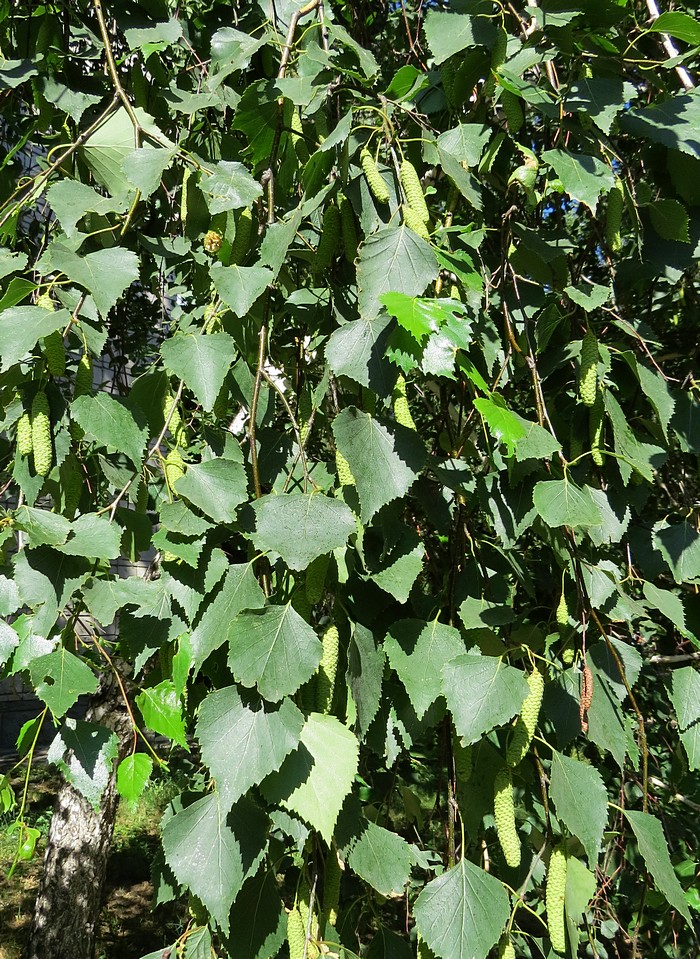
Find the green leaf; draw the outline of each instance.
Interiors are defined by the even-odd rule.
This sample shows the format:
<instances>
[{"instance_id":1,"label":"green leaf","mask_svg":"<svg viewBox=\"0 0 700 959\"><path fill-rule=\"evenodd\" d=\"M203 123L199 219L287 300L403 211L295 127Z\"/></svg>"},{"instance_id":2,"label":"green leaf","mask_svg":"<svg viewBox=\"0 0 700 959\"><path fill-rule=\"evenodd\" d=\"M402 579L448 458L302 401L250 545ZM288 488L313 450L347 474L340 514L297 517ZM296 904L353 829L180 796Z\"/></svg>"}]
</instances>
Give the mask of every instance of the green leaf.
<instances>
[{"instance_id":1,"label":"green leaf","mask_svg":"<svg viewBox=\"0 0 700 959\"><path fill-rule=\"evenodd\" d=\"M425 886L415 902L414 911L418 927L424 940L439 959L485 959L490 950L498 940L510 915L508 896L501 882L468 860L464 859Z\"/></svg>"},{"instance_id":2,"label":"green leaf","mask_svg":"<svg viewBox=\"0 0 700 959\"><path fill-rule=\"evenodd\" d=\"M60 718L75 704L80 696L94 693L98 687L97 679L91 669L73 653L61 646L53 652L34 658L29 665L29 672L36 694L49 708L55 717Z\"/></svg>"},{"instance_id":3,"label":"green leaf","mask_svg":"<svg viewBox=\"0 0 700 959\"><path fill-rule=\"evenodd\" d=\"M48 257L48 263L42 265L61 272L92 294L95 304L104 319L130 284L139 278L139 259L133 251L118 247L108 248L83 255L79 255L56 239L51 245L42 261Z\"/></svg>"},{"instance_id":4,"label":"green leaf","mask_svg":"<svg viewBox=\"0 0 700 959\"><path fill-rule=\"evenodd\" d=\"M538 513L547 525L553 528L563 526L576 527L596 526L601 524L603 520L600 510L592 497L588 487L579 488L572 481L564 480L539 481L534 488L533 497L534 505Z\"/></svg>"},{"instance_id":5,"label":"green leaf","mask_svg":"<svg viewBox=\"0 0 700 959\"><path fill-rule=\"evenodd\" d=\"M93 557L107 561L115 559L120 555L120 544L123 530L114 522L110 522L107 518L88 513L80 517L73 523L68 541L58 549L66 555Z\"/></svg>"},{"instance_id":6,"label":"green leaf","mask_svg":"<svg viewBox=\"0 0 700 959\"><path fill-rule=\"evenodd\" d=\"M229 627L229 665L236 678L243 686L256 687L265 699L276 702L293 693L314 674L321 658L322 646L315 632L289 604L270 606L263 609L243 611L234 618Z\"/></svg>"},{"instance_id":7,"label":"green leaf","mask_svg":"<svg viewBox=\"0 0 700 959\"><path fill-rule=\"evenodd\" d=\"M200 743L202 759L208 766L214 779L224 807L228 808L250 789L279 767L287 755L298 746L305 718L291 701L285 698L279 707L274 708L258 703L247 704L243 702L236 688L232 686L209 693L199 708L196 735Z\"/></svg>"},{"instance_id":8,"label":"green leaf","mask_svg":"<svg viewBox=\"0 0 700 959\"><path fill-rule=\"evenodd\" d=\"M495 39L495 26L488 18L458 12L429 10L425 22L425 32L428 44L434 55L435 63L440 64L455 54L478 45L491 47Z\"/></svg>"},{"instance_id":9,"label":"green leaf","mask_svg":"<svg viewBox=\"0 0 700 959\"><path fill-rule=\"evenodd\" d=\"M437 276L438 266L436 257L430 245L405 225L386 227L369 236L361 246L357 270L359 311L363 319L371 319L379 313L381 306L380 298L384 293L395 291L411 296L420 295Z\"/></svg>"},{"instance_id":10,"label":"green leaf","mask_svg":"<svg viewBox=\"0 0 700 959\"><path fill-rule=\"evenodd\" d=\"M204 335L198 334L180 334L162 342L161 351L166 367L183 380L186 386L191 390L207 412L211 411L234 357L234 340L229 334L221 332Z\"/></svg>"},{"instance_id":11,"label":"green leaf","mask_svg":"<svg viewBox=\"0 0 700 959\"><path fill-rule=\"evenodd\" d=\"M188 748L180 699L171 680L163 680L157 686L146 688L136 697L135 701L143 717L145 725L153 731L169 738L187 750Z\"/></svg>"},{"instance_id":12,"label":"green leaf","mask_svg":"<svg viewBox=\"0 0 700 959\"><path fill-rule=\"evenodd\" d=\"M497 657L465 654L454 658L443 666L443 691L453 717L456 731L465 744L477 742L483 734L507 722L519 712L529 689L522 671L506 665Z\"/></svg>"},{"instance_id":13,"label":"green leaf","mask_svg":"<svg viewBox=\"0 0 700 959\"><path fill-rule=\"evenodd\" d=\"M85 433L88 439L93 439L112 452L124 452L139 470L147 440L147 428L140 423L123 401L104 392L100 392L95 396L81 396L72 402L71 411L73 417Z\"/></svg>"},{"instance_id":14,"label":"green leaf","mask_svg":"<svg viewBox=\"0 0 700 959\"><path fill-rule=\"evenodd\" d=\"M122 198L105 197L88 185L76 180L64 179L53 184L47 192L47 200L60 222L61 226L67 237L73 237L77 232L77 224L87 212L93 212L103 216L109 213L122 212L126 209L126 199Z\"/></svg>"},{"instance_id":15,"label":"green leaf","mask_svg":"<svg viewBox=\"0 0 700 959\"><path fill-rule=\"evenodd\" d=\"M594 283L586 284L582 284L577 287L571 286L567 286L564 291L573 302L584 309L585 312L593 312L601 308L609 300L612 295L612 288L603 286Z\"/></svg>"},{"instance_id":16,"label":"green leaf","mask_svg":"<svg viewBox=\"0 0 700 959\"><path fill-rule=\"evenodd\" d=\"M100 724L67 718L50 747L47 756L47 761L58 766L66 780L88 801L95 811L99 810L101 798L111 779L114 763L119 753L119 743L117 734Z\"/></svg>"},{"instance_id":17,"label":"green leaf","mask_svg":"<svg viewBox=\"0 0 700 959\"><path fill-rule=\"evenodd\" d=\"M355 735L333 716L310 713L301 734L301 746L285 760L279 772L270 777L263 786L263 791L270 801L280 802L298 815L330 842L338 815L344 800L349 793L357 771L359 748Z\"/></svg>"},{"instance_id":18,"label":"green leaf","mask_svg":"<svg viewBox=\"0 0 700 959\"><path fill-rule=\"evenodd\" d=\"M6 276L24 269L28 262L28 258L27 254L19 252L12 252L4 248L0 248L0 279L4 279Z\"/></svg>"},{"instance_id":19,"label":"green leaf","mask_svg":"<svg viewBox=\"0 0 700 959\"><path fill-rule=\"evenodd\" d=\"M123 170L130 184L141 192L143 198L150 197L159 187L165 170L170 166L177 153L176 146L159 148L158 149L146 144L126 156L123 161Z\"/></svg>"},{"instance_id":20,"label":"green leaf","mask_svg":"<svg viewBox=\"0 0 700 959\"><path fill-rule=\"evenodd\" d=\"M372 570L370 579L383 590L391 595L401 603L407 602L413 586L423 568L425 556L425 548L416 533L412 535L407 531L405 536L385 559L382 570Z\"/></svg>"},{"instance_id":21,"label":"green leaf","mask_svg":"<svg viewBox=\"0 0 700 959\"><path fill-rule=\"evenodd\" d=\"M277 956L286 938L286 914L279 893L274 869L263 867L255 876L247 880L236 897L231 911L230 922L234 938L227 947L230 955L236 955L237 959L272 959Z\"/></svg>"},{"instance_id":22,"label":"green leaf","mask_svg":"<svg viewBox=\"0 0 700 959\"><path fill-rule=\"evenodd\" d=\"M203 176L200 184L202 191L207 198L207 204L212 215L238 209L251 207L255 200L262 195L262 189L260 185L250 174L246 166L240 163L221 160L214 167L214 173L210 176Z\"/></svg>"},{"instance_id":23,"label":"green leaf","mask_svg":"<svg viewBox=\"0 0 700 959\"><path fill-rule=\"evenodd\" d=\"M254 545L260 550L272 550L278 553L290 568L297 571L305 569L314 559L344 545L350 535L356 531L355 521L351 510L343 502L318 493L306 494L266 495L253 504L256 520L255 531L252 535Z\"/></svg>"},{"instance_id":24,"label":"green leaf","mask_svg":"<svg viewBox=\"0 0 700 959\"><path fill-rule=\"evenodd\" d=\"M18 529L23 531L27 534L28 540L27 545L34 547L45 545L59 546L65 543L71 531L71 523L64 517L44 509L38 509L23 505L16 510L15 517L15 524Z\"/></svg>"},{"instance_id":25,"label":"green leaf","mask_svg":"<svg viewBox=\"0 0 700 959\"><path fill-rule=\"evenodd\" d=\"M400 325L405 329L420 343L433 333L437 333L446 321L456 313L464 312L464 306L457 301L448 299L431 299L415 297L410 297L400 293L386 293L379 298L390 314L395 317Z\"/></svg>"},{"instance_id":26,"label":"green leaf","mask_svg":"<svg viewBox=\"0 0 700 959\"><path fill-rule=\"evenodd\" d=\"M566 825L570 832L580 840L585 850L591 867L595 866L601 847L603 834L607 820L607 794L602 777L595 767L570 758L554 750L550 778L550 796L555 805L558 819Z\"/></svg>"},{"instance_id":27,"label":"green leaf","mask_svg":"<svg viewBox=\"0 0 700 959\"><path fill-rule=\"evenodd\" d=\"M133 152L136 145L133 125L125 109L121 107L103 122L82 147L80 151L98 183L105 187L113 197L130 192L131 188L124 174L123 165L125 158ZM135 113L142 130L157 141L162 142L166 140L150 116L137 106Z\"/></svg>"},{"instance_id":28,"label":"green leaf","mask_svg":"<svg viewBox=\"0 0 700 959\"><path fill-rule=\"evenodd\" d=\"M614 175L611 169L595 157L587 154L575 154L558 149L544 151L541 155L541 159L552 167L571 198L585 204L595 215L598 199L601 193L607 193L614 185Z\"/></svg>"},{"instance_id":29,"label":"green leaf","mask_svg":"<svg viewBox=\"0 0 700 959\"><path fill-rule=\"evenodd\" d=\"M244 467L240 464L224 458L216 458L197 464L188 465L186 474L175 483L176 492L218 523L231 523L235 521L237 507L247 500L247 479Z\"/></svg>"},{"instance_id":30,"label":"green leaf","mask_svg":"<svg viewBox=\"0 0 700 959\"><path fill-rule=\"evenodd\" d=\"M420 720L432 704L442 692L442 668L444 664L464 653L464 643L458 630L435 620L429 624L419 620L405 619L392 626L383 644L388 660L404 685L417 716Z\"/></svg>"},{"instance_id":31,"label":"green leaf","mask_svg":"<svg viewBox=\"0 0 700 959\"><path fill-rule=\"evenodd\" d=\"M625 810L625 815L637 839L639 850L658 889L672 906L684 917L689 924L692 922L689 910L679 881L674 872L661 823L653 816L642 812Z\"/></svg>"},{"instance_id":32,"label":"green leaf","mask_svg":"<svg viewBox=\"0 0 700 959\"><path fill-rule=\"evenodd\" d=\"M381 315L376 317L348 322L334 331L327 342L325 348L326 359L334 373L349 377L361 385L371 389L380 396L390 395L396 380L396 371L386 358L387 345L394 323L387 315Z\"/></svg>"},{"instance_id":33,"label":"green leaf","mask_svg":"<svg viewBox=\"0 0 700 959\"><path fill-rule=\"evenodd\" d=\"M664 522L657 524L654 528L652 540L655 547L663 556L671 570L675 581L679 584L688 581L692 581L700 575L700 536L690 523L684 521L674 525L670 525Z\"/></svg>"},{"instance_id":34,"label":"green leaf","mask_svg":"<svg viewBox=\"0 0 700 959\"><path fill-rule=\"evenodd\" d=\"M216 792L212 792L178 812L164 823L162 830L162 843L166 861L179 883L189 888L202 902L226 935L229 928L229 910L245 880L257 870L266 845L266 819L254 804L245 798L227 815Z\"/></svg>"},{"instance_id":35,"label":"green leaf","mask_svg":"<svg viewBox=\"0 0 700 959\"><path fill-rule=\"evenodd\" d=\"M393 434L369 415L353 407L347 407L333 420L333 431L338 449L347 460L356 481L361 507L361 520L366 523L382 506L406 494L417 477L425 458L425 449L417 434L399 426Z\"/></svg>"},{"instance_id":36,"label":"green leaf","mask_svg":"<svg viewBox=\"0 0 700 959\"><path fill-rule=\"evenodd\" d=\"M671 96L647 107L626 112L620 119L620 125L625 132L663 144L672 150L678 150L697 158L697 131L700 124L700 102L693 92Z\"/></svg>"},{"instance_id":37,"label":"green leaf","mask_svg":"<svg viewBox=\"0 0 700 959\"><path fill-rule=\"evenodd\" d=\"M7 623L0 618L0 668L6 664L17 647L19 643L19 637L13 628Z\"/></svg>"},{"instance_id":38,"label":"green leaf","mask_svg":"<svg viewBox=\"0 0 700 959\"><path fill-rule=\"evenodd\" d=\"M565 95L565 108L574 115L584 113L591 117L605 134L609 134L617 114L624 110L625 104L637 97L637 90L633 84L623 81L622 77L605 76L607 77L583 77L573 83Z\"/></svg>"},{"instance_id":39,"label":"green leaf","mask_svg":"<svg viewBox=\"0 0 700 959\"><path fill-rule=\"evenodd\" d=\"M259 266L246 267L237 265L233 265L226 267L217 262L210 267L211 278L217 292L226 306L237 316L244 317L249 313L252 307L257 300L274 280L274 273L269 269Z\"/></svg>"},{"instance_id":40,"label":"green leaf","mask_svg":"<svg viewBox=\"0 0 700 959\"><path fill-rule=\"evenodd\" d=\"M664 33L681 40L691 45L696 46L700 45L700 23L694 18L685 13L675 12L664 12L659 16L646 28L650 31Z\"/></svg>"},{"instance_id":41,"label":"green leaf","mask_svg":"<svg viewBox=\"0 0 700 959\"><path fill-rule=\"evenodd\" d=\"M479 123L459 123L456 127L440 134L437 139L438 150L452 157L460 163L464 162L469 167L477 167L484 150L492 135L492 131L489 126Z\"/></svg>"},{"instance_id":42,"label":"green leaf","mask_svg":"<svg viewBox=\"0 0 700 959\"><path fill-rule=\"evenodd\" d=\"M223 585L213 597L209 596L210 601L195 626L190 636L193 664L196 670L202 665L208 656L225 642L227 629L231 621L244 609L262 608L265 603L265 595L255 579L251 563L229 566Z\"/></svg>"},{"instance_id":43,"label":"green leaf","mask_svg":"<svg viewBox=\"0 0 700 959\"><path fill-rule=\"evenodd\" d=\"M372 633L359 623L355 623L352 637L348 649L347 680L357 714L356 727L359 736L363 740L376 715L380 704L385 657L384 651L376 647Z\"/></svg>"},{"instance_id":44,"label":"green leaf","mask_svg":"<svg viewBox=\"0 0 700 959\"><path fill-rule=\"evenodd\" d=\"M118 767L116 784L119 795L129 802L135 803L142 794L151 775L153 767L153 760L146 753L135 753L123 759Z\"/></svg>"},{"instance_id":45,"label":"green leaf","mask_svg":"<svg viewBox=\"0 0 700 959\"><path fill-rule=\"evenodd\" d=\"M673 241L690 242L689 227L689 217L686 209L678 200L667 198L654 201L648 207L652 224L657 233L665 240Z\"/></svg>"},{"instance_id":46,"label":"green leaf","mask_svg":"<svg viewBox=\"0 0 700 959\"><path fill-rule=\"evenodd\" d=\"M416 863L415 850L405 839L367 819L363 824L359 839L353 845L348 858L348 862L352 870L382 895L401 894L409 879L411 867Z\"/></svg>"},{"instance_id":47,"label":"green leaf","mask_svg":"<svg viewBox=\"0 0 700 959\"><path fill-rule=\"evenodd\" d=\"M658 610L672 622L682 635L689 635L686 628L685 609L681 597L675 593L668 590L661 589L646 580L643 585L644 596L649 602L654 610ZM674 676L677 676L679 671L675 671Z\"/></svg>"},{"instance_id":48,"label":"green leaf","mask_svg":"<svg viewBox=\"0 0 700 959\"><path fill-rule=\"evenodd\" d=\"M679 725L680 737L686 751L690 770L700 769L700 673L692 667L684 667L673 671L670 696Z\"/></svg>"},{"instance_id":49,"label":"green leaf","mask_svg":"<svg viewBox=\"0 0 700 959\"><path fill-rule=\"evenodd\" d=\"M56 330L63 329L70 321L70 313L66 310L51 311L38 307L21 306L3 310L0 314L0 361L4 370L17 363L30 353L40 338L44 338Z\"/></svg>"},{"instance_id":50,"label":"green leaf","mask_svg":"<svg viewBox=\"0 0 700 959\"><path fill-rule=\"evenodd\" d=\"M487 398L475 398L474 403L475 408L480 412L488 426L491 433L497 441L505 443L508 449L508 455L513 456L518 441L525 438L527 433L523 419L505 407L502 403Z\"/></svg>"}]
</instances>

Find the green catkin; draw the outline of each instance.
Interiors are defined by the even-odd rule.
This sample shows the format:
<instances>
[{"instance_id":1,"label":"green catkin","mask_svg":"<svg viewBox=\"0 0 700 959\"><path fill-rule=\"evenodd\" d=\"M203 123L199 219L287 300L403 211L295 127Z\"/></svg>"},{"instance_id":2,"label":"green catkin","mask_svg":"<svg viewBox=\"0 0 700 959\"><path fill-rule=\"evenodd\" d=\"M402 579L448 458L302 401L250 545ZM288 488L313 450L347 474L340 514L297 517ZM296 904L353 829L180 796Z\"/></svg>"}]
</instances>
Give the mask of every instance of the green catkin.
<instances>
[{"instance_id":1,"label":"green catkin","mask_svg":"<svg viewBox=\"0 0 700 959\"><path fill-rule=\"evenodd\" d=\"M79 462L74 453L70 453L61 465L60 472L64 495L64 513L69 519L73 518L79 505L83 484L83 473Z\"/></svg>"},{"instance_id":2,"label":"green catkin","mask_svg":"<svg viewBox=\"0 0 700 959\"><path fill-rule=\"evenodd\" d=\"M509 91L504 89L502 93L500 102L504 112L509 132L513 134L518 132L522 127L524 120L524 116L522 106L519 97Z\"/></svg>"},{"instance_id":3,"label":"green catkin","mask_svg":"<svg viewBox=\"0 0 700 959\"><path fill-rule=\"evenodd\" d=\"M250 248L253 223L253 216L251 208L246 208L241 211L236 220L236 230L230 253L230 265L240 265L245 258Z\"/></svg>"},{"instance_id":4,"label":"green catkin","mask_svg":"<svg viewBox=\"0 0 700 959\"><path fill-rule=\"evenodd\" d=\"M598 389L595 400L589 414L589 433L591 457L596 466L602 467L604 459L602 451L602 447L604 423L604 402L602 389Z\"/></svg>"},{"instance_id":5,"label":"green catkin","mask_svg":"<svg viewBox=\"0 0 700 959\"><path fill-rule=\"evenodd\" d=\"M371 193L378 202L383 204L389 202L389 190L385 183L369 150L362 148L360 155L360 163Z\"/></svg>"},{"instance_id":6,"label":"green catkin","mask_svg":"<svg viewBox=\"0 0 700 959\"><path fill-rule=\"evenodd\" d=\"M32 438L32 426L29 412L24 412L17 423L16 430L16 437L17 451L21 457L27 457L31 455L33 451Z\"/></svg>"},{"instance_id":7,"label":"green catkin","mask_svg":"<svg viewBox=\"0 0 700 959\"><path fill-rule=\"evenodd\" d=\"M341 877L342 873L334 845L331 845L325 860L325 872L323 894L323 907L327 922L334 927L337 923Z\"/></svg>"},{"instance_id":8,"label":"green catkin","mask_svg":"<svg viewBox=\"0 0 700 959\"><path fill-rule=\"evenodd\" d=\"M91 358L88 353L84 353L79 361L76 374L74 388L74 399L84 395L88 395L92 393L93 385L93 367Z\"/></svg>"},{"instance_id":9,"label":"green catkin","mask_svg":"<svg viewBox=\"0 0 700 959\"><path fill-rule=\"evenodd\" d=\"M324 586L330 557L329 554L324 554L313 560L307 569L305 581L305 594L311 606L316 605L320 600L323 594Z\"/></svg>"},{"instance_id":10,"label":"green catkin","mask_svg":"<svg viewBox=\"0 0 700 959\"><path fill-rule=\"evenodd\" d=\"M315 256L314 265L314 273L321 273L329 268L337 252L341 231L340 212L335 204L331 204L324 210L323 225Z\"/></svg>"},{"instance_id":11,"label":"green catkin","mask_svg":"<svg viewBox=\"0 0 700 959\"><path fill-rule=\"evenodd\" d=\"M176 438L176 442L182 423L180 414L176 404L175 398L170 394L165 394L163 404L163 415L165 421L170 415L169 430L172 436Z\"/></svg>"},{"instance_id":12,"label":"green catkin","mask_svg":"<svg viewBox=\"0 0 700 959\"><path fill-rule=\"evenodd\" d=\"M351 470L348 462L340 451L337 449L335 454L337 475L341 486L355 486L356 482Z\"/></svg>"},{"instance_id":13,"label":"green catkin","mask_svg":"<svg viewBox=\"0 0 700 959\"><path fill-rule=\"evenodd\" d=\"M50 472L53 459L53 453L49 404L46 395L43 391L39 391L34 398L31 411L32 441L35 471L37 475L46 476Z\"/></svg>"},{"instance_id":14,"label":"green catkin","mask_svg":"<svg viewBox=\"0 0 700 959\"><path fill-rule=\"evenodd\" d=\"M36 305L38 307L52 312L56 310L56 305L49 292L44 292L37 298Z\"/></svg>"},{"instance_id":15,"label":"green catkin","mask_svg":"<svg viewBox=\"0 0 700 959\"><path fill-rule=\"evenodd\" d=\"M212 409L213 416L217 419L223 419L226 417L228 410L228 387L224 382L217 396Z\"/></svg>"},{"instance_id":16,"label":"green catkin","mask_svg":"<svg viewBox=\"0 0 700 959\"><path fill-rule=\"evenodd\" d=\"M568 626L569 618L569 611L565 591L562 589L555 616L558 626L563 627Z\"/></svg>"},{"instance_id":17,"label":"green catkin","mask_svg":"<svg viewBox=\"0 0 700 959\"><path fill-rule=\"evenodd\" d=\"M607 209L605 227L605 234L606 240L612 252L619 252L621 245L621 235L620 231L624 206L624 194L619 180L616 180L614 186L610 191L608 195Z\"/></svg>"},{"instance_id":18,"label":"green catkin","mask_svg":"<svg viewBox=\"0 0 700 959\"><path fill-rule=\"evenodd\" d=\"M443 92L448 105L452 110L455 104L454 93L457 72L455 58L451 57L442 63L440 70Z\"/></svg>"},{"instance_id":19,"label":"green catkin","mask_svg":"<svg viewBox=\"0 0 700 959\"><path fill-rule=\"evenodd\" d=\"M427 227L425 223L415 211L412 207L405 204L402 207L402 212L404 225L426 241L430 241L430 235Z\"/></svg>"},{"instance_id":20,"label":"green catkin","mask_svg":"<svg viewBox=\"0 0 700 959\"><path fill-rule=\"evenodd\" d=\"M418 174L415 168L411 162L404 159L400 165L400 178L406 197L408 205L420 218L427 227L430 217L429 213Z\"/></svg>"},{"instance_id":21,"label":"green catkin","mask_svg":"<svg viewBox=\"0 0 700 959\"><path fill-rule=\"evenodd\" d=\"M496 775L494 785L494 816L498 838L507 864L514 868L520 866L521 856L521 849L515 823L515 811L511 769L504 765Z\"/></svg>"},{"instance_id":22,"label":"green catkin","mask_svg":"<svg viewBox=\"0 0 700 959\"><path fill-rule=\"evenodd\" d=\"M351 204L347 197L341 196L339 205L344 252L345 257L348 263L353 264L356 258L358 249L358 235L354 212Z\"/></svg>"},{"instance_id":23,"label":"green catkin","mask_svg":"<svg viewBox=\"0 0 700 959\"><path fill-rule=\"evenodd\" d=\"M592 407L596 401L597 385L597 367L599 355L597 340L594 331L588 330L582 340L580 367L579 394L584 405Z\"/></svg>"},{"instance_id":24,"label":"green catkin","mask_svg":"<svg viewBox=\"0 0 700 959\"><path fill-rule=\"evenodd\" d=\"M66 358L63 337L59 329L47 335L44 339L44 353L49 373L56 378L65 375L66 365Z\"/></svg>"},{"instance_id":25,"label":"green catkin","mask_svg":"<svg viewBox=\"0 0 700 959\"><path fill-rule=\"evenodd\" d=\"M141 477L138 490L135 507L137 513L141 514L145 514L147 511L149 494L148 485L145 478Z\"/></svg>"},{"instance_id":26,"label":"green catkin","mask_svg":"<svg viewBox=\"0 0 700 959\"><path fill-rule=\"evenodd\" d=\"M185 228L187 219L188 191L188 184L192 171L190 167L185 167L183 171L180 205L180 216L183 229Z\"/></svg>"},{"instance_id":27,"label":"green catkin","mask_svg":"<svg viewBox=\"0 0 700 959\"><path fill-rule=\"evenodd\" d=\"M564 666L568 667L572 665L574 661L575 657L575 649L571 646L566 646L561 652L561 660Z\"/></svg>"},{"instance_id":28,"label":"green catkin","mask_svg":"<svg viewBox=\"0 0 700 959\"><path fill-rule=\"evenodd\" d=\"M527 677L527 682L530 690L522 706L520 715L513 728L510 736L506 752L506 761L509 767L516 767L526 755L533 737L538 722L544 689L544 678L541 672L535 668Z\"/></svg>"},{"instance_id":29,"label":"green catkin","mask_svg":"<svg viewBox=\"0 0 700 959\"><path fill-rule=\"evenodd\" d=\"M168 487L173 495L177 495L174 490L174 485L185 473L185 465L181 455L178 449L173 449L167 455L164 468L166 481Z\"/></svg>"},{"instance_id":30,"label":"green catkin","mask_svg":"<svg viewBox=\"0 0 700 959\"><path fill-rule=\"evenodd\" d=\"M546 883L546 902L547 924L552 948L556 953L564 954L566 950L565 911L565 902L567 867L567 857L563 848L559 845L551 853Z\"/></svg>"},{"instance_id":31,"label":"green catkin","mask_svg":"<svg viewBox=\"0 0 700 959\"><path fill-rule=\"evenodd\" d=\"M303 163L307 162L309 158L309 152L305 141L301 116L298 107L295 106L292 112L290 123L292 134L292 141L297 158Z\"/></svg>"},{"instance_id":32,"label":"green catkin","mask_svg":"<svg viewBox=\"0 0 700 959\"><path fill-rule=\"evenodd\" d=\"M506 936L500 941L498 952L498 959L515 959L515 950L513 945L508 936Z\"/></svg>"},{"instance_id":33,"label":"green catkin","mask_svg":"<svg viewBox=\"0 0 700 959\"><path fill-rule=\"evenodd\" d=\"M323 714L328 714L332 706L339 655L339 631L335 625L331 625L325 631L321 641L323 650L317 678L317 711Z\"/></svg>"},{"instance_id":34,"label":"green catkin","mask_svg":"<svg viewBox=\"0 0 700 959\"><path fill-rule=\"evenodd\" d=\"M314 913L311 917L311 922L309 922L310 914L310 889L306 879L302 879L299 888L297 898L297 905L302 921L302 925L305 938L308 929L311 941L317 939L319 930L317 918ZM307 959L317 959L319 953L317 948L313 942L309 941L307 948Z\"/></svg>"},{"instance_id":35,"label":"green catkin","mask_svg":"<svg viewBox=\"0 0 700 959\"><path fill-rule=\"evenodd\" d=\"M296 905L287 915L287 939L289 951L289 959L303 959L306 934L301 914Z\"/></svg>"},{"instance_id":36,"label":"green catkin","mask_svg":"<svg viewBox=\"0 0 700 959\"><path fill-rule=\"evenodd\" d=\"M583 443L580 435L578 431L572 428L569 439L569 457L570 461L576 460L583 452Z\"/></svg>"},{"instance_id":37,"label":"green catkin","mask_svg":"<svg viewBox=\"0 0 700 959\"><path fill-rule=\"evenodd\" d=\"M467 783L471 777L473 769L473 748L471 744L463 746L458 736L454 732L452 740L452 744L455 772L455 777L458 783L463 785Z\"/></svg>"},{"instance_id":38,"label":"green catkin","mask_svg":"<svg viewBox=\"0 0 700 959\"><path fill-rule=\"evenodd\" d=\"M416 432L416 426L409 408L405 378L399 374L393 393L394 413L395 419L398 424Z\"/></svg>"}]
</instances>

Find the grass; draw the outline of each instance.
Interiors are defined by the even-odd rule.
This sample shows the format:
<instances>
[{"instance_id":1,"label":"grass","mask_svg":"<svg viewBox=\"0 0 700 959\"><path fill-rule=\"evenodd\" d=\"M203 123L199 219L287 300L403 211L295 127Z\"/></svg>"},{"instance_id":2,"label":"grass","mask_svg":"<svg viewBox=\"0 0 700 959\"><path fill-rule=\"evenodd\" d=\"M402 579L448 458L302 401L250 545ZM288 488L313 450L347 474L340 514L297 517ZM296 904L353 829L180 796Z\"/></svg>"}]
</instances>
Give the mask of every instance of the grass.
<instances>
[{"instance_id":1,"label":"grass","mask_svg":"<svg viewBox=\"0 0 700 959\"><path fill-rule=\"evenodd\" d=\"M151 863L158 845L158 825L166 805L179 791L177 784L170 778L160 778L151 783L135 807L121 802L117 815L111 852L109 858L96 947L96 959L135 959L172 943L182 930L185 914L182 904L172 903L152 909ZM34 857L29 862L20 862L9 880L8 875L17 847L16 837L7 833L13 819L12 814L0 815L0 959L20 959L30 923L41 870L54 799L61 782L59 774L50 766L36 766L32 774L27 812L27 824L41 830Z\"/></svg>"}]
</instances>

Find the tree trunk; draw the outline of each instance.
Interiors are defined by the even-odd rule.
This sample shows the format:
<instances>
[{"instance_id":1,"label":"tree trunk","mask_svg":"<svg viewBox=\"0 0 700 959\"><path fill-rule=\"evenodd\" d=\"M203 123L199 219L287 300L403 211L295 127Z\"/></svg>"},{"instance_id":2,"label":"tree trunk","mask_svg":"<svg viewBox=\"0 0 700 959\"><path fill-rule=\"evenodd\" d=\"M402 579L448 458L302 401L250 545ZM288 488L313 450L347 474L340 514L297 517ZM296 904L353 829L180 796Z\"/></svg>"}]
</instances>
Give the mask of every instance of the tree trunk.
<instances>
[{"instance_id":1,"label":"tree trunk","mask_svg":"<svg viewBox=\"0 0 700 959\"><path fill-rule=\"evenodd\" d=\"M96 931L99 918L107 863L118 804L115 763L98 809L94 809L70 784L64 782L58 793L50 826L42 876L35 904L35 910L23 959L93 959ZM87 719L100 722L115 732L119 739L119 760L126 754L130 740L128 720L122 704L119 690L112 674L105 674L88 710Z\"/></svg>"}]
</instances>

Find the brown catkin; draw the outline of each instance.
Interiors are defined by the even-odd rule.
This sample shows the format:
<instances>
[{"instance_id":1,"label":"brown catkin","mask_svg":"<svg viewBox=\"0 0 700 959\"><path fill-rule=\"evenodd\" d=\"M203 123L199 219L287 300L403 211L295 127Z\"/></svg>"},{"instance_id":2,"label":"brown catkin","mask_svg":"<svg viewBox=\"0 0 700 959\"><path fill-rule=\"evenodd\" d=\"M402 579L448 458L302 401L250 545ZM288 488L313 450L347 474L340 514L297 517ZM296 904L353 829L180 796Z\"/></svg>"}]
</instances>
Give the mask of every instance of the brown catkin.
<instances>
[{"instance_id":1,"label":"brown catkin","mask_svg":"<svg viewBox=\"0 0 700 959\"><path fill-rule=\"evenodd\" d=\"M46 395L42 390L35 395L32 405L31 415L32 433L32 442L35 471L37 475L46 476L50 472L53 459L53 451L49 404Z\"/></svg>"}]
</instances>

